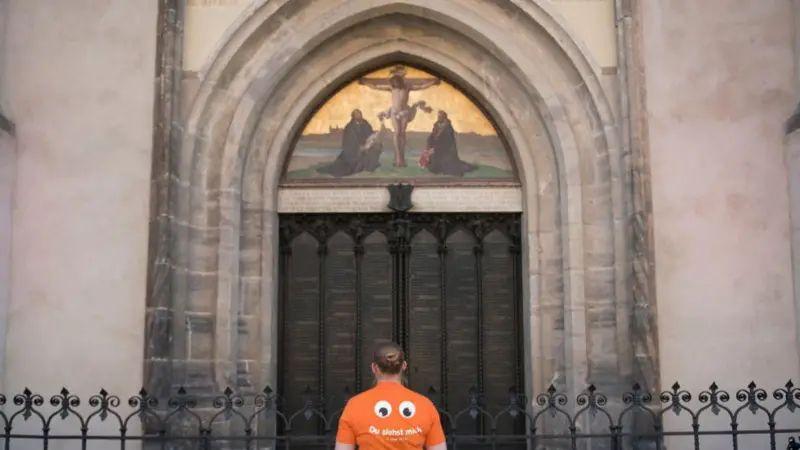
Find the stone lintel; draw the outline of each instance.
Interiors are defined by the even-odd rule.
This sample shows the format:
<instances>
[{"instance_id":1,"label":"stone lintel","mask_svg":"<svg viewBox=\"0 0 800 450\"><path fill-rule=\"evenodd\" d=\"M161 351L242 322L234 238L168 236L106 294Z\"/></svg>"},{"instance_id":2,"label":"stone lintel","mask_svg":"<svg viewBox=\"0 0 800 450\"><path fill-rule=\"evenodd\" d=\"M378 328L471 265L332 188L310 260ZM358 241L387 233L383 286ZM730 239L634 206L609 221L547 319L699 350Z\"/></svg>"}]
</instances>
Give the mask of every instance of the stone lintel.
<instances>
[{"instance_id":1,"label":"stone lintel","mask_svg":"<svg viewBox=\"0 0 800 450\"><path fill-rule=\"evenodd\" d=\"M417 187L412 194L413 212L522 212L522 195L520 187ZM389 193L386 187L328 188L284 188L279 191L278 200L278 209L280 213L321 212L388 212Z\"/></svg>"}]
</instances>

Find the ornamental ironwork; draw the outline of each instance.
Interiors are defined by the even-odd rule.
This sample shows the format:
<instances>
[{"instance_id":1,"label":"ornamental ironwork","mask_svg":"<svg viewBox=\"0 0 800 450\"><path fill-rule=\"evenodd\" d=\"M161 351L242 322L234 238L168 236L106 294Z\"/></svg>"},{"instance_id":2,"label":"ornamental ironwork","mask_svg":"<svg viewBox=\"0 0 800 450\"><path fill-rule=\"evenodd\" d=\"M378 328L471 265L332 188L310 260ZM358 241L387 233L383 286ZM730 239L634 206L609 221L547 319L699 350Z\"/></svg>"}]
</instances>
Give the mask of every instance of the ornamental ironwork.
<instances>
[{"instance_id":1,"label":"ornamental ironwork","mask_svg":"<svg viewBox=\"0 0 800 450\"><path fill-rule=\"evenodd\" d=\"M720 438L732 449L798 449L800 440L800 389L791 381L770 392L752 383L732 394L713 383L696 397L676 383L669 389L657 395L645 391L637 384L617 398L611 398L591 384L573 400L553 386L529 400L513 388L509 389L507 406L497 411L486 410L479 389L469 388L469 405L460 411L439 410L449 448L616 449L665 448L665 438L685 438L692 443L672 448L719 448ZM338 418L351 391L343 393L340 408L326 416L319 407L318 395L309 388L308 399L302 408L289 414L280 411L281 398L268 386L261 392L236 392L231 387L216 395L179 388L170 398L156 398L144 390L128 398L126 407L119 397L103 389L89 397L85 408L80 397L65 388L45 401L45 396L27 389L10 399L0 394L0 436L6 449L37 441L45 449L55 441L79 442L83 450L100 442L124 449L131 442L153 443L163 448L333 448ZM291 430L308 421L320 421L323 432L317 435L294 436ZM510 435L498 433L501 422L524 421L526 433ZM464 434L458 431L461 421L485 421L484 433ZM682 428L665 425L679 416L690 426ZM707 424L715 416L728 425L721 427ZM713 447L704 439L717 438ZM428 391L429 398L437 399L436 392ZM753 439L761 439L754 448Z\"/></svg>"}]
</instances>

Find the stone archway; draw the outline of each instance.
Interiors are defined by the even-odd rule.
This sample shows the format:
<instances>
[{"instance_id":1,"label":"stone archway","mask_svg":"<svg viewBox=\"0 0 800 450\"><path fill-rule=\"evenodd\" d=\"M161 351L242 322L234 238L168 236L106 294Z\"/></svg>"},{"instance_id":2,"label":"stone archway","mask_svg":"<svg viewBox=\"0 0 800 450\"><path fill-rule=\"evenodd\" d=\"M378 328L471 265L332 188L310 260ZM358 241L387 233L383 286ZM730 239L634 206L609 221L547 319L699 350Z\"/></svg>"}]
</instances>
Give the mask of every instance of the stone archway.
<instances>
[{"instance_id":1,"label":"stone archway","mask_svg":"<svg viewBox=\"0 0 800 450\"><path fill-rule=\"evenodd\" d=\"M181 136L169 145L163 171L155 174L158 199L154 214L159 232L153 238L145 382L158 393L177 385L207 389L235 385L246 391L274 382L276 367L277 192L280 175L293 136L316 105L354 75L390 62L405 62L443 74L464 89L491 114L508 140L523 185L523 289L528 393L541 391L552 381L572 391L583 389L588 381L599 383L611 394L636 373L632 347L632 312L629 280L631 253L628 228L630 188L627 162L620 149L617 122L597 78L579 47L542 5L527 1L492 2L464 1L382 0L355 1L340 5L325 0L269 1L241 18L202 76L202 82L180 126Z\"/></svg>"}]
</instances>

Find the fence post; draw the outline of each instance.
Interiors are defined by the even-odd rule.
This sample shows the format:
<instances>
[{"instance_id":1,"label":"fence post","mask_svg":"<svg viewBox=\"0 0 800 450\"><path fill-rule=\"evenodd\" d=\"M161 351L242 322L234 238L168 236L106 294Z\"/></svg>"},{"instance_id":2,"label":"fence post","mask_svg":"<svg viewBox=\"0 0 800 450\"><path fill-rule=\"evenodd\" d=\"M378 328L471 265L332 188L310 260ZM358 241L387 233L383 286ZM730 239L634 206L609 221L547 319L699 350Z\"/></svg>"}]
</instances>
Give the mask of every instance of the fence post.
<instances>
[{"instance_id":1,"label":"fence post","mask_svg":"<svg viewBox=\"0 0 800 450\"><path fill-rule=\"evenodd\" d=\"M663 427L661 421L661 417L658 417L654 425L656 445L656 450L662 450L662 444L664 437L663 431Z\"/></svg>"},{"instance_id":2,"label":"fence post","mask_svg":"<svg viewBox=\"0 0 800 450\"><path fill-rule=\"evenodd\" d=\"M10 450L10 438L12 427L8 422L5 427L5 440L4 444L5 450Z\"/></svg>"},{"instance_id":3,"label":"fence post","mask_svg":"<svg viewBox=\"0 0 800 450\"><path fill-rule=\"evenodd\" d=\"M43 450L48 450L49 444L48 440L49 432L49 427L45 425L43 428Z\"/></svg>"},{"instance_id":4,"label":"fence post","mask_svg":"<svg viewBox=\"0 0 800 450\"><path fill-rule=\"evenodd\" d=\"M772 450L776 450L776 442L775 429L776 423L771 413L769 416L769 423L768 421L770 440L770 449Z\"/></svg>"},{"instance_id":5,"label":"fence post","mask_svg":"<svg viewBox=\"0 0 800 450\"><path fill-rule=\"evenodd\" d=\"M210 450L211 445L210 444L211 424L210 426L210 423L208 428L206 428L201 425L200 428L200 432L202 437L202 441L203 449L206 450Z\"/></svg>"},{"instance_id":6,"label":"fence post","mask_svg":"<svg viewBox=\"0 0 800 450\"><path fill-rule=\"evenodd\" d=\"M577 442L576 431L577 431L576 427L573 422L569 427L570 436L571 444L571 449L573 450L577 450Z\"/></svg>"},{"instance_id":7,"label":"fence post","mask_svg":"<svg viewBox=\"0 0 800 450\"><path fill-rule=\"evenodd\" d=\"M86 450L87 448L87 440L88 428L84 425L81 430L81 448L82 450Z\"/></svg>"},{"instance_id":8,"label":"fence post","mask_svg":"<svg viewBox=\"0 0 800 450\"><path fill-rule=\"evenodd\" d=\"M611 440L611 446L612 450L620 450L621 446L620 439L622 438L620 437L621 427L619 426L614 426L613 424L609 427L612 435Z\"/></svg>"}]
</instances>

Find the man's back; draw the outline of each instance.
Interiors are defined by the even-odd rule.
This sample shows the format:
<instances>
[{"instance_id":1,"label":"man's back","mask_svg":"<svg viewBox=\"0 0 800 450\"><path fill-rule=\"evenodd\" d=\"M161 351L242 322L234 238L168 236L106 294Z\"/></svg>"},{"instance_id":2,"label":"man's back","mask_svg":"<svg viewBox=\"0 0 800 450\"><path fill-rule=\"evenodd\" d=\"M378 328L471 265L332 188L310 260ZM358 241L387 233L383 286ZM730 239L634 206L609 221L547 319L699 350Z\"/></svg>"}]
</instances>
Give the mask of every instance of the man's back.
<instances>
[{"instance_id":1,"label":"man's back","mask_svg":"<svg viewBox=\"0 0 800 450\"><path fill-rule=\"evenodd\" d=\"M443 443L445 439L436 409L429 399L394 382L379 382L376 386L352 398L347 404L340 420L337 443L350 444L357 444L361 450L399 450L428 448Z\"/></svg>"}]
</instances>

